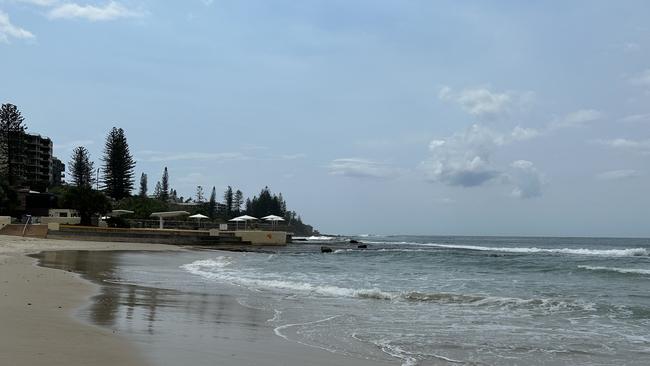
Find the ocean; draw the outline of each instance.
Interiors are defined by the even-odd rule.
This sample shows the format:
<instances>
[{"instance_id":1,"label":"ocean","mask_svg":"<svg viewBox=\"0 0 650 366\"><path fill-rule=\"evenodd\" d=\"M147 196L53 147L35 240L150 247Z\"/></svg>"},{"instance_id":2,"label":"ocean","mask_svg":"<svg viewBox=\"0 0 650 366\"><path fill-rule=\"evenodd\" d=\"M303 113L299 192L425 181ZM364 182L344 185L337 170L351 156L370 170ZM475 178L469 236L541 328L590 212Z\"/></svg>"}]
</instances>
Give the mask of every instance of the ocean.
<instances>
[{"instance_id":1,"label":"ocean","mask_svg":"<svg viewBox=\"0 0 650 366\"><path fill-rule=\"evenodd\" d=\"M175 337L174 329L184 322L183 309L191 309L197 300L225 294L236 299L240 306L266 314L260 321L268 327L268 336L354 358L410 365L650 365L650 239L493 237L365 236L354 238L369 246L363 250L337 238L319 237L268 253L248 253L196 250L177 253L117 253L109 268L97 269L107 284L157 290L155 295L163 299L166 292L191 293L196 298L180 307L169 301L155 311L165 321L154 326L169 329L165 337ZM148 339L146 326L133 332L133 319L149 319L152 311L132 305L149 292L133 290L131 304L126 298L116 302L111 314L88 318L95 323ZM197 346L191 336L178 334L177 348ZM178 360L160 356L159 365L172 364ZM321 254L320 245L333 246L333 253ZM196 320L195 332L201 332L202 322ZM89 267L80 271L88 275ZM92 305L86 312L92 314Z\"/></svg>"}]
</instances>

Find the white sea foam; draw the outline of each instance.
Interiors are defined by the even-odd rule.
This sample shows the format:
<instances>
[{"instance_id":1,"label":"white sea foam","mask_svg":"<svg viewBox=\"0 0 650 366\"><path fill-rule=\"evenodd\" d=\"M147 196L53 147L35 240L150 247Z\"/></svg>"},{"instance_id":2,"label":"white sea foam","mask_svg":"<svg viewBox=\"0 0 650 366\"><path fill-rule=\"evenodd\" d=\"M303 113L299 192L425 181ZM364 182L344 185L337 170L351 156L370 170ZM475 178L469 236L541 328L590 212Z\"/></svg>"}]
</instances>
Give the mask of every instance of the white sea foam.
<instances>
[{"instance_id":1,"label":"white sea foam","mask_svg":"<svg viewBox=\"0 0 650 366\"><path fill-rule=\"evenodd\" d=\"M335 237L323 236L312 236L305 238L310 241L330 241L336 239Z\"/></svg>"},{"instance_id":2,"label":"white sea foam","mask_svg":"<svg viewBox=\"0 0 650 366\"><path fill-rule=\"evenodd\" d=\"M643 248L609 249L593 249L579 248L575 249L567 248L548 248L526 247L491 247L467 245L439 244L430 243L426 244L418 243L410 243L415 245L440 248L482 251L491 251L526 254L535 253L565 254L576 255L606 256L613 257L644 256L650 255L647 249Z\"/></svg>"},{"instance_id":3,"label":"white sea foam","mask_svg":"<svg viewBox=\"0 0 650 366\"><path fill-rule=\"evenodd\" d=\"M386 291L378 288L366 289L356 289L323 284L315 284L304 282L253 277L248 274L227 268L233 263L229 257L218 257L214 259L200 260L180 267L191 273L207 279L220 281L252 289L268 289L324 296L392 301L425 302L462 306L472 306L510 308L534 308L549 312L582 310L589 311L594 309L592 304L548 298L536 299L522 299L518 298L448 293L427 293L411 291L399 292Z\"/></svg>"},{"instance_id":4,"label":"white sea foam","mask_svg":"<svg viewBox=\"0 0 650 366\"><path fill-rule=\"evenodd\" d=\"M595 271L604 271L615 272L625 274L633 274L650 275L650 269L643 269L621 268L613 267L593 266L581 265L577 268Z\"/></svg>"},{"instance_id":5,"label":"white sea foam","mask_svg":"<svg viewBox=\"0 0 650 366\"><path fill-rule=\"evenodd\" d=\"M377 299L391 300L395 295L376 289L353 289L335 286L325 285L319 285L303 282L298 282L287 280L280 280L244 277L237 273L222 270L231 264L230 258L226 257L217 257L216 259L200 260L181 266L181 268L191 273L202 277L208 279L224 281L229 283L246 287L259 288L269 288L281 290L307 292L326 296Z\"/></svg>"}]
</instances>

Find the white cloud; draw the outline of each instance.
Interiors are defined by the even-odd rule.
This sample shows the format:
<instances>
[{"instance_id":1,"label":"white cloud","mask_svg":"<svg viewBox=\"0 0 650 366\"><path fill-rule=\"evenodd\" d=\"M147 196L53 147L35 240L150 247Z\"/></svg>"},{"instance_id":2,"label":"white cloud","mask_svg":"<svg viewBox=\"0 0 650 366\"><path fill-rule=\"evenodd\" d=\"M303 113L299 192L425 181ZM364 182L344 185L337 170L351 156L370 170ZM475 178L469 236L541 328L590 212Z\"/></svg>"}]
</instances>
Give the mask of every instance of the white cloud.
<instances>
[{"instance_id":1,"label":"white cloud","mask_svg":"<svg viewBox=\"0 0 650 366\"><path fill-rule=\"evenodd\" d=\"M203 160L220 161L218 162L227 161L244 160L248 159L245 155L236 152L214 153L195 152L175 153L171 154L154 151L139 151L138 161L157 162L177 161L188 160Z\"/></svg>"},{"instance_id":2,"label":"white cloud","mask_svg":"<svg viewBox=\"0 0 650 366\"><path fill-rule=\"evenodd\" d=\"M52 6L58 2L58 0L13 0L16 2L39 6L44 7Z\"/></svg>"},{"instance_id":3,"label":"white cloud","mask_svg":"<svg viewBox=\"0 0 650 366\"><path fill-rule=\"evenodd\" d=\"M328 166L330 174L358 178L362 178L385 179L395 177L398 173L396 169L390 165L365 159L355 158L343 158L333 160Z\"/></svg>"},{"instance_id":4,"label":"white cloud","mask_svg":"<svg viewBox=\"0 0 650 366\"><path fill-rule=\"evenodd\" d=\"M641 175L639 171L630 169L625 169L623 170L617 170L607 171L599 174L595 177L600 180L619 180L639 177Z\"/></svg>"},{"instance_id":5,"label":"white cloud","mask_svg":"<svg viewBox=\"0 0 650 366\"><path fill-rule=\"evenodd\" d=\"M0 42L8 43L11 38L20 39L31 39L35 38L34 34L11 23L9 16L4 12L0 10Z\"/></svg>"},{"instance_id":6,"label":"white cloud","mask_svg":"<svg viewBox=\"0 0 650 366\"><path fill-rule=\"evenodd\" d=\"M541 196L542 192L543 178L541 173L536 168L532 162L525 160L518 160L511 163L510 168L507 174L507 181L515 186L511 192L514 197L525 199L526 198L532 198Z\"/></svg>"},{"instance_id":7,"label":"white cloud","mask_svg":"<svg viewBox=\"0 0 650 366\"><path fill-rule=\"evenodd\" d=\"M638 43L634 42L627 42L623 44L623 50L626 52L631 53L636 52L641 50L641 46Z\"/></svg>"},{"instance_id":8,"label":"white cloud","mask_svg":"<svg viewBox=\"0 0 650 366\"><path fill-rule=\"evenodd\" d=\"M552 123L549 128L554 129L574 127L581 126L587 123L599 120L603 118L604 114L598 110L592 109L581 109L576 111L575 111L568 114L562 118Z\"/></svg>"},{"instance_id":9,"label":"white cloud","mask_svg":"<svg viewBox=\"0 0 650 366\"><path fill-rule=\"evenodd\" d=\"M619 120L621 122L641 122L650 121L650 113L645 113L647 114L637 114L629 115L624 117Z\"/></svg>"},{"instance_id":10,"label":"white cloud","mask_svg":"<svg viewBox=\"0 0 650 366\"><path fill-rule=\"evenodd\" d=\"M49 11L48 16L52 19L84 19L90 21L107 21L125 18L129 18L142 16L142 13L127 8L123 5L115 1L111 1L104 6L86 5L80 5L76 3L66 3L59 5L57 5Z\"/></svg>"},{"instance_id":11,"label":"white cloud","mask_svg":"<svg viewBox=\"0 0 650 366\"><path fill-rule=\"evenodd\" d=\"M504 137L487 128L477 125L473 125L468 129L461 133L456 134L446 139L439 139L431 141L429 148L432 154L429 160L422 163L429 181L440 182L448 185L466 187L479 186L497 177L501 174L491 166L490 161L491 155L496 147L504 143Z\"/></svg>"},{"instance_id":12,"label":"white cloud","mask_svg":"<svg viewBox=\"0 0 650 366\"><path fill-rule=\"evenodd\" d=\"M455 134L445 139L437 139L430 142L429 146L431 157L420 165L430 182L436 182L451 186L468 187L477 187L491 182L504 183L515 186L514 196L521 198L528 198L537 196L541 194L541 176L531 163L521 160L514 163L508 169L495 166L492 161L493 154L501 147L514 142L533 138L539 135L538 130L528 129L517 126L511 132L501 133L480 125L475 124L463 132Z\"/></svg>"},{"instance_id":13,"label":"white cloud","mask_svg":"<svg viewBox=\"0 0 650 366\"><path fill-rule=\"evenodd\" d=\"M504 92L493 92L486 88L473 88L465 89L459 92L455 92L450 88L446 86L441 88L438 94L439 99L444 101L456 103L465 111L471 115L483 118L495 118L509 113L530 103L533 97L533 93L529 92L524 93Z\"/></svg>"},{"instance_id":14,"label":"white cloud","mask_svg":"<svg viewBox=\"0 0 650 366\"><path fill-rule=\"evenodd\" d=\"M629 79L629 82L635 85L648 86L650 86L650 69L645 69L645 70Z\"/></svg>"},{"instance_id":15,"label":"white cloud","mask_svg":"<svg viewBox=\"0 0 650 366\"><path fill-rule=\"evenodd\" d=\"M55 151L58 150L65 150L63 151L71 150L79 146L83 146L86 147L94 144L94 140L76 140L61 144L54 144L54 147Z\"/></svg>"},{"instance_id":16,"label":"white cloud","mask_svg":"<svg viewBox=\"0 0 650 366\"><path fill-rule=\"evenodd\" d=\"M595 142L602 145L617 149L626 150L645 152L650 152L650 139L642 140L636 140L621 138L606 140L596 140Z\"/></svg>"}]
</instances>

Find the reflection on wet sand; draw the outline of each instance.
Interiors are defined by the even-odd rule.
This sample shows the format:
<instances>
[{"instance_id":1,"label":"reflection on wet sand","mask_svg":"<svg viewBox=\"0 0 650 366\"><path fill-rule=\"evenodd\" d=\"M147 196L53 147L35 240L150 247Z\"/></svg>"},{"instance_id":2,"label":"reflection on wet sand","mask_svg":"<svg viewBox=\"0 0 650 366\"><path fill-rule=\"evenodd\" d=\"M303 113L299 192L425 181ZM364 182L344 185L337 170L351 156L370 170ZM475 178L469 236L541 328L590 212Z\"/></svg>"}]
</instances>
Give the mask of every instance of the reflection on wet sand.
<instances>
[{"instance_id":1,"label":"reflection on wet sand","mask_svg":"<svg viewBox=\"0 0 650 366\"><path fill-rule=\"evenodd\" d=\"M249 329L257 328L266 318L264 312L256 309L241 306L232 296L226 295L199 293L191 293L119 283L120 279L117 270L121 265L120 261L126 253L118 252L83 251L59 251L57 252L45 252L36 256L40 261L40 265L75 272L92 281L101 284L100 293L94 297L90 306L82 311L82 315L87 317L92 323L102 326L119 329L132 334L153 334L160 331L161 335L170 330L163 322L181 324L194 334L206 329L215 337L231 337L220 333L223 324L228 324ZM246 331L246 339L253 341L260 336L259 332ZM177 328L173 332L184 332ZM201 338L208 334L200 334Z\"/></svg>"},{"instance_id":2,"label":"reflection on wet sand","mask_svg":"<svg viewBox=\"0 0 650 366\"><path fill-rule=\"evenodd\" d=\"M218 364L234 366L267 365L312 365L316 366L349 365L374 365L387 364L373 360L353 358L288 341L275 335L272 326L266 321L274 316L273 312L243 305L238 302L238 292L211 284L203 288L193 281L191 286L181 285L185 274L178 268L185 260L182 253L144 252L58 251L35 255L43 266L80 273L83 277L100 285L99 293L93 297L90 304L79 311L80 317L94 324L108 328L132 341L144 354L154 366L174 366L187 364L194 366L211 366ZM140 286L124 282L126 278L144 278L154 287ZM171 284L163 282L179 278L181 282ZM259 301L266 301L261 293Z\"/></svg>"}]
</instances>

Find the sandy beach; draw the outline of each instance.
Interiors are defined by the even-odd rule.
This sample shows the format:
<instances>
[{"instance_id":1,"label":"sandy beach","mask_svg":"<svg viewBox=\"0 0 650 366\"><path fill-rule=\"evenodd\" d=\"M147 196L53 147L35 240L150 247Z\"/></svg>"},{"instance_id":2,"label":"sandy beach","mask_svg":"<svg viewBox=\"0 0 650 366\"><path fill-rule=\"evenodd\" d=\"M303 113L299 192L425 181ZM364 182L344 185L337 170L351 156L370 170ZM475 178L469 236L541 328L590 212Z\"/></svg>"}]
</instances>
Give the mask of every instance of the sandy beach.
<instances>
[{"instance_id":1,"label":"sandy beach","mask_svg":"<svg viewBox=\"0 0 650 366\"><path fill-rule=\"evenodd\" d=\"M273 315L240 305L235 298L226 294L207 298L185 293L160 291L117 284L101 284L102 278L65 265L70 261L93 268L101 268L106 263L110 263L118 251L137 251L147 258L146 251L183 251L180 247L151 244L81 242L0 236L0 364L20 366L25 365L166 365L188 362L195 365L212 364L221 361L229 365L355 365L400 364L336 354L288 340L274 334L266 319ZM121 310L127 307L122 301L137 292L138 309L149 313L136 314L131 320L135 327L142 327L134 332L123 332L118 324ZM176 309L192 320L180 323L182 329L174 330L171 335L164 331L164 316L176 316L167 309ZM38 260L27 255L45 252L41 257L59 264L58 269L37 266ZM195 337L193 348L187 350L178 335L185 333L184 337ZM112 302L115 306L104 307L104 302ZM204 339L202 333L211 334ZM154 316L160 318L151 323Z\"/></svg>"},{"instance_id":2,"label":"sandy beach","mask_svg":"<svg viewBox=\"0 0 650 366\"><path fill-rule=\"evenodd\" d=\"M36 260L25 255L47 250L179 250L178 246L148 245L125 243L99 243L33 239L8 236L0 236L0 325L0 364L20 366L35 365L147 365L147 363L127 341L110 330L86 324L74 318L73 312L99 290L98 286L82 279L74 273L45 268L36 266Z\"/></svg>"}]
</instances>

